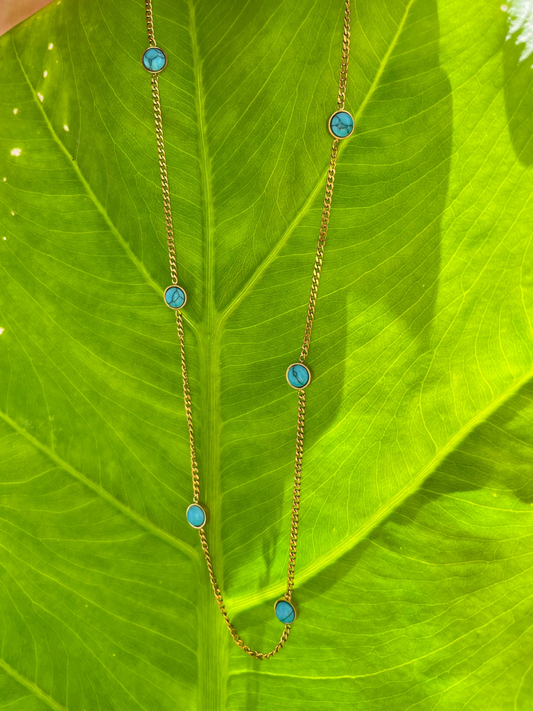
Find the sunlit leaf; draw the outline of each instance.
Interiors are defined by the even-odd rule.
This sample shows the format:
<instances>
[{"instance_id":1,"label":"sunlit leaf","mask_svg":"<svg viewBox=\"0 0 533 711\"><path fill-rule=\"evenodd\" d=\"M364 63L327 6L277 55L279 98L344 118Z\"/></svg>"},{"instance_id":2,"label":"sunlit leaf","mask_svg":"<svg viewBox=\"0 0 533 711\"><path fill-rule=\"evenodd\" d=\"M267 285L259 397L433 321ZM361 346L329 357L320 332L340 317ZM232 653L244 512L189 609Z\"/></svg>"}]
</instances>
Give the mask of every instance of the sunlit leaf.
<instances>
[{"instance_id":1,"label":"sunlit leaf","mask_svg":"<svg viewBox=\"0 0 533 711\"><path fill-rule=\"evenodd\" d=\"M533 60L523 54L527 23L517 24L517 8L483 0L353 0L347 107L356 117L356 134L341 145L311 349L295 596L301 612L283 651L265 662L252 659L234 645L216 604L196 532L187 525L184 511L192 499L189 449L175 320L161 296L170 279L149 77L139 62L147 43L143 1L59 0L0 38L0 707L15 711L273 711L345 708L358 711L529 711L533 697L532 566L533 546L533 338L532 325ZM286 586L298 394L286 385L285 369L300 353L331 143L325 121L336 107L344 6L342 1L154 0L155 36L170 58L160 84L180 278L188 293L185 332L203 500L212 514L207 532L216 573L231 620L248 645L265 653L275 646L283 629L272 608Z\"/></svg>"}]
</instances>

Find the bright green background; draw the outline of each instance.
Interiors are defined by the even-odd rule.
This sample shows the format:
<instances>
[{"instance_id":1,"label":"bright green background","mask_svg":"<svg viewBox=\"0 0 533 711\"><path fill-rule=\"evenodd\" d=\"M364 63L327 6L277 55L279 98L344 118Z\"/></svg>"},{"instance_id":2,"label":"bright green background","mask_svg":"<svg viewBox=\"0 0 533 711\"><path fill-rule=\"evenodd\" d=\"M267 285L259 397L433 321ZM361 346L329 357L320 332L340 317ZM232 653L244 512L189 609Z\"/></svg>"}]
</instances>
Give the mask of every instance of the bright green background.
<instances>
[{"instance_id":1,"label":"bright green background","mask_svg":"<svg viewBox=\"0 0 533 711\"><path fill-rule=\"evenodd\" d=\"M329 711L530 711L533 692L533 334L532 330L533 100L531 58L518 64L522 48L505 39L508 21L497 0L358 0L354 3L347 107L356 115L356 134L341 146L320 295L308 362L315 376L309 389L295 598L303 611L280 655L260 663L234 646L214 600L197 535L184 521L192 489L174 318L161 299L169 278L149 79L138 61L147 43L142 1L60 0L0 39L0 276L1 281L0 502L0 707L9 711L263 711L319 709ZM185 326L203 496L213 516L207 535L231 619L248 644L267 652L283 631L271 608L285 587L298 396L285 383L285 368L299 356L331 140L324 124L336 105L343 16L343 1L154 0L156 38L171 60L160 81L180 275L190 295Z\"/></svg>"}]
</instances>

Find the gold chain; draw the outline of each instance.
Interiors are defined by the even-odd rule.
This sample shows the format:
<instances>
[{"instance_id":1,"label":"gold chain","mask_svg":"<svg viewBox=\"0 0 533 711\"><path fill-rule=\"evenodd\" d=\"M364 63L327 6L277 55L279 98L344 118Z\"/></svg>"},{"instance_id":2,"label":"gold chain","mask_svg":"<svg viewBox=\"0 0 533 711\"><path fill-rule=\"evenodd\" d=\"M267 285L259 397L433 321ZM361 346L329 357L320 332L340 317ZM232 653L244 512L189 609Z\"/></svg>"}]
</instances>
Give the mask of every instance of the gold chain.
<instances>
[{"instance_id":1,"label":"gold chain","mask_svg":"<svg viewBox=\"0 0 533 711\"><path fill-rule=\"evenodd\" d=\"M178 284L178 280L175 245L168 178L161 111L159 88L158 80L159 76L155 73L151 79L151 84L154 112L158 153L165 219L167 238L169 253L170 271L173 284ZM146 0L146 5L150 4L151 10L151 0Z\"/></svg>"},{"instance_id":2,"label":"gold chain","mask_svg":"<svg viewBox=\"0 0 533 711\"><path fill-rule=\"evenodd\" d=\"M339 138L334 138L332 146L313 273L303 343L299 361L303 364L308 354L318 292L319 283L329 222L339 144ZM177 265L170 196L161 111L158 74L152 74L151 83L157 144L172 284L178 285ZM291 603L295 574L302 466L304 441L305 407L305 388L298 391L298 411L294 478L287 586L284 598ZM256 659L268 659L278 652L287 641L292 625L286 623L278 644L269 653L262 653L252 649L242 640L229 619L212 566L207 539L203 527L199 531L200 540L215 597L233 640L244 652ZM184 401L189 433L191 466L193 489L193 502L197 504L200 498L200 482L194 441L191 392L186 364L183 322L181 311L176 309L176 321L180 347ZM350 0L345 0L345 6L342 53L337 110L344 110L345 103L350 43ZM148 39L150 47L157 47L154 34L152 0L145 0Z\"/></svg>"},{"instance_id":3,"label":"gold chain","mask_svg":"<svg viewBox=\"0 0 533 711\"><path fill-rule=\"evenodd\" d=\"M345 8L343 34L342 53L341 66L339 84L339 89L337 106L337 110L342 110L345 106L345 100L348 70L350 43L350 7L349 0L346 0Z\"/></svg>"},{"instance_id":4,"label":"gold chain","mask_svg":"<svg viewBox=\"0 0 533 711\"><path fill-rule=\"evenodd\" d=\"M184 401L189 433L190 448L191 466L193 489L193 499L194 503L198 503L200 498L200 486L199 475L196 456L193 430L192 409L192 401L185 357L184 334L182 315L181 311L177 309L176 314L177 329L180 345L182 374Z\"/></svg>"},{"instance_id":5,"label":"gold chain","mask_svg":"<svg viewBox=\"0 0 533 711\"><path fill-rule=\"evenodd\" d=\"M303 364L309 352L312 326L314 319L320 277L329 222L339 144L339 138L333 138L330 160L327 176L325 193L317 248L313 272L306 322L302 347L299 359ZM337 110L343 110L345 106L345 98L349 57L350 37L350 7L349 0L346 1L344 20L343 43Z\"/></svg>"}]
</instances>

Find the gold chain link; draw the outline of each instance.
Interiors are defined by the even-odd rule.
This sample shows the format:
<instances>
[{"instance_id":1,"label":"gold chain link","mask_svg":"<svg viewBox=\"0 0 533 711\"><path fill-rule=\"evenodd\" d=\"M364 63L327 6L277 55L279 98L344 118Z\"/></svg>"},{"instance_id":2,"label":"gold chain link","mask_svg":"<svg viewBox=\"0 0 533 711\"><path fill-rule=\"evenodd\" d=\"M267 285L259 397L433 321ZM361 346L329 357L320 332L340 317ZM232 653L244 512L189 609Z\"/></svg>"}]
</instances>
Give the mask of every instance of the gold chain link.
<instances>
[{"instance_id":1,"label":"gold chain link","mask_svg":"<svg viewBox=\"0 0 533 711\"><path fill-rule=\"evenodd\" d=\"M191 466L193 489L193 499L194 503L198 503L200 498L200 483L196 455L193 430L192 407L192 403L191 394L185 357L184 333L182 315L181 310L176 310L176 316L177 330L180 344L182 376L185 409L188 424L190 447Z\"/></svg>"},{"instance_id":2,"label":"gold chain link","mask_svg":"<svg viewBox=\"0 0 533 711\"><path fill-rule=\"evenodd\" d=\"M166 228L167 238L169 253L170 271L173 284L178 284L177 266L170 196L164 140L159 89L159 76L155 73L151 79L152 93L158 153ZM150 5L150 18L151 16L151 0L146 0L146 6ZM151 34L153 39L153 27L151 27ZM150 25L148 33L150 37Z\"/></svg>"},{"instance_id":3,"label":"gold chain link","mask_svg":"<svg viewBox=\"0 0 533 711\"><path fill-rule=\"evenodd\" d=\"M327 176L318 242L315 259L303 342L299 362L304 363L309 351L311 334L315 313L320 277L329 222L339 144L339 138L333 138L330 160ZM350 7L349 0L346 0L344 20L343 43L337 110L344 110L348 68L350 41Z\"/></svg>"},{"instance_id":4,"label":"gold chain link","mask_svg":"<svg viewBox=\"0 0 533 711\"><path fill-rule=\"evenodd\" d=\"M147 31L149 43L150 46L156 46L153 24L153 14L151 1L145 0L145 8L147 27Z\"/></svg>"},{"instance_id":5,"label":"gold chain link","mask_svg":"<svg viewBox=\"0 0 533 711\"><path fill-rule=\"evenodd\" d=\"M339 138L334 137L332 147L329 167L327 175L325 194L314 266L304 336L299 362L303 363L307 357L309 349L312 329L315 313L320 277L329 222L330 213L339 143Z\"/></svg>"},{"instance_id":6,"label":"gold chain link","mask_svg":"<svg viewBox=\"0 0 533 711\"><path fill-rule=\"evenodd\" d=\"M303 454L305 412L305 389L298 392L299 399L298 404L298 413L294 478L292 512L287 583L287 591L284 597L290 602L292 598L292 593L294 586L294 581L297 547L301 478Z\"/></svg>"},{"instance_id":7,"label":"gold chain link","mask_svg":"<svg viewBox=\"0 0 533 711\"><path fill-rule=\"evenodd\" d=\"M312 327L315 314L319 283L329 222L339 144L339 139L334 137L327 177L323 207L302 348L299 360L303 363L308 354ZM304 444L305 404L306 393L304 389L298 391L298 411L295 462L287 587L285 599L290 602L292 598L296 562L301 480ZM173 284L178 284L177 264L164 140L158 79L158 74L153 74L151 81L157 143L171 276ZM233 640L247 654L256 659L268 659L282 649L289 636L291 625L287 623L276 647L266 654L252 649L241 638L230 621L224 603L222 595L214 574L205 531L201 527L199 535L214 595ZM186 364L183 320L179 308L176 312L176 321L180 347L184 402L188 426L194 503L198 503L200 498L200 483L194 439L191 392ZM345 0L345 7L342 54L337 110L344 110L350 45L350 0ZM151 0L145 0L148 39L150 47L156 47Z\"/></svg>"},{"instance_id":8,"label":"gold chain link","mask_svg":"<svg viewBox=\"0 0 533 711\"><path fill-rule=\"evenodd\" d=\"M345 106L345 100L348 70L350 42L350 7L349 0L346 0L345 8L343 33L342 54L338 97L337 110L342 110Z\"/></svg>"}]
</instances>

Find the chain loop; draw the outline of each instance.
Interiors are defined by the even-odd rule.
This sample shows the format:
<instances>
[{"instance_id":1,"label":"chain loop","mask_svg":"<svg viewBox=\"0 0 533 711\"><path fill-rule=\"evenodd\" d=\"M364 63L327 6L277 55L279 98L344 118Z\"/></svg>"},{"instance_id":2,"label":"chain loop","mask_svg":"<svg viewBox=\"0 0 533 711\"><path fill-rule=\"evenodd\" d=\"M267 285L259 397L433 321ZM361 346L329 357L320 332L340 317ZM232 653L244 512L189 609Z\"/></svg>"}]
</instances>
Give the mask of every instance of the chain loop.
<instances>
[{"instance_id":1,"label":"chain loop","mask_svg":"<svg viewBox=\"0 0 533 711\"><path fill-rule=\"evenodd\" d=\"M339 138L334 138L332 146L312 280L302 348L299 360L303 363L308 354L315 311L330 214L339 144ZM298 411L289 557L285 599L291 603L294 584L296 561L302 467L304 447L304 434L306 394L304 389L298 391ZM157 144L169 256L170 271L173 284L178 284L177 263L163 130L158 74L153 74L151 81ZM215 598L234 642L249 656L261 660L270 658L283 648L291 630L291 625L286 623L278 644L269 653L261 653L246 645L230 621L224 603L222 594L214 574L205 531L201 527L199 535ZM175 314L180 347L184 402L189 434L191 467L194 503L200 503L200 481L194 439L191 392L186 363L182 312L178 309ZM341 66L337 110L344 110L347 79L350 39L350 0L345 0L345 8ZM151 47L156 47L153 23L152 0L145 0L148 40Z\"/></svg>"},{"instance_id":2,"label":"chain loop","mask_svg":"<svg viewBox=\"0 0 533 711\"><path fill-rule=\"evenodd\" d=\"M274 649L267 653L262 653L252 649L246 644L239 635L230 621L224 605L222 595L214 574L210 557L207 540L203 528L199 530L199 532L202 547L206 561L213 590L221 612L232 637L236 644L245 652L249 655L257 659L263 660L271 657L279 651L284 645L289 635L291 629L291 625L286 625L282 634L280 640Z\"/></svg>"}]
</instances>

